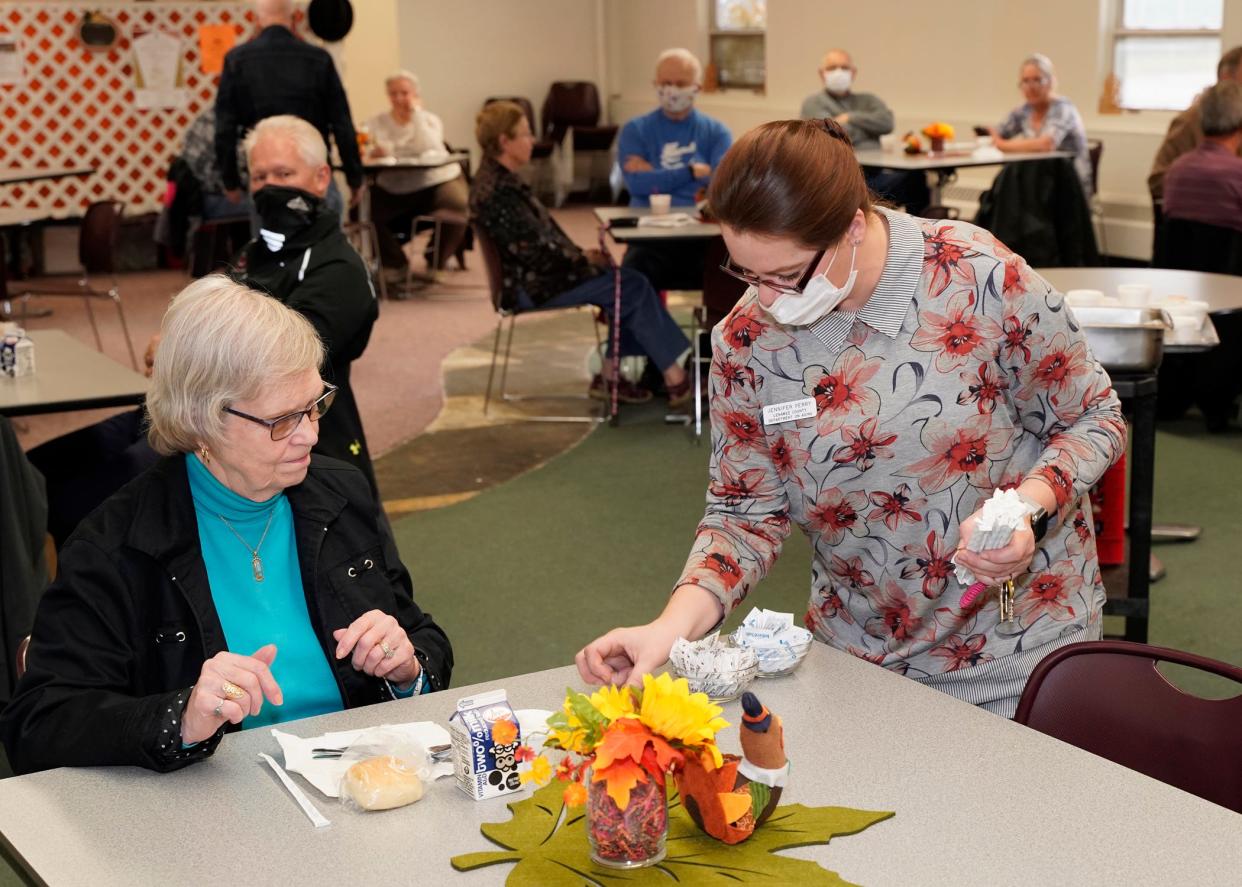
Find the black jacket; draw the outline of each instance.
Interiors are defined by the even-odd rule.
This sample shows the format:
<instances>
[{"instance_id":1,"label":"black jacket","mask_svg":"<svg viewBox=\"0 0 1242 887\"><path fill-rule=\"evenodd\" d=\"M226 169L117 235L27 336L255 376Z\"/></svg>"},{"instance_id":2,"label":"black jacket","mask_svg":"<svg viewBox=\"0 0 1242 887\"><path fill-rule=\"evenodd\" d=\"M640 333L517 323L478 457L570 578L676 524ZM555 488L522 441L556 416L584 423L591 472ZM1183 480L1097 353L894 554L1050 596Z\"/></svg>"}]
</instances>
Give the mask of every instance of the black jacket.
<instances>
[{"instance_id":1,"label":"black jacket","mask_svg":"<svg viewBox=\"0 0 1242 887\"><path fill-rule=\"evenodd\" d=\"M222 733L179 758L165 751L166 730L172 731L205 661L227 647L210 589L183 455L164 459L111 498L75 531L60 554L58 577L42 597L36 616L26 672L11 703L0 714L0 734L14 770L20 773L60 766L133 765L168 771L208 756ZM394 615L406 629L435 691L448 686L452 667L452 648L443 631L413 601L411 580L385 527L380 526L368 488L357 471L334 460L314 457L304 482L288 491L308 611L340 689L345 706L351 708L391 699L387 684L353 669L348 658L337 660L332 632L374 608Z\"/></svg>"},{"instance_id":2,"label":"black jacket","mask_svg":"<svg viewBox=\"0 0 1242 887\"><path fill-rule=\"evenodd\" d=\"M378 316L378 305L366 266L342 233L336 215L325 209L307 229L287 239L279 253L270 251L261 239L252 240L244 249L234 277L242 284L269 294L308 318L327 347L327 365L323 378L340 388L330 412L319 423L319 440L313 451L353 464L363 472L378 498L378 490L361 420L350 382L351 363L363 354Z\"/></svg>"},{"instance_id":3,"label":"black jacket","mask_svg":"<svg viewBox=\"0 0 1242 887\"><path fill-rule=\"evenodd\" d=\"M12 695L16 679L12 672L19 643L30 631L39 597L47 583L47 574L44 543L48 522L48 506L44 478L23 452L8 418L0 414L0 498L0 658L0 709Z\"/></svg>"},{"instance_id":4,"label":"black jacket","mask_svg":"<svg viewBox=\"0 0 1242 887\"><path fill-rule=\"evenodd\" d=\"M1100 259L1087 198L1071 161L1065 157L1008 164L1003 167L988 191L981 195L975 223L994 234L1006 247L1024 258L1032 268L1100 265Z\"/></svg>"},{"instance_id":5,"label":"black jacket","mask_svg":"<svg viewBox=\"0 0 1242 887\"><path fill-rule=\"evenodd\" d=\"M257 122L269 116L290 114L306 120L317 128L330 148L330 137L334 137L348 184L356 190L361 184L363 176L360 154L347 98L331 56L325 50L302 41L283 26L273 25L266 28L256 37L231 49L225 57L217 94L215 147L218 166L225 188L241 188L236 149L237 144Z\"/></svg>"}]
</instances>

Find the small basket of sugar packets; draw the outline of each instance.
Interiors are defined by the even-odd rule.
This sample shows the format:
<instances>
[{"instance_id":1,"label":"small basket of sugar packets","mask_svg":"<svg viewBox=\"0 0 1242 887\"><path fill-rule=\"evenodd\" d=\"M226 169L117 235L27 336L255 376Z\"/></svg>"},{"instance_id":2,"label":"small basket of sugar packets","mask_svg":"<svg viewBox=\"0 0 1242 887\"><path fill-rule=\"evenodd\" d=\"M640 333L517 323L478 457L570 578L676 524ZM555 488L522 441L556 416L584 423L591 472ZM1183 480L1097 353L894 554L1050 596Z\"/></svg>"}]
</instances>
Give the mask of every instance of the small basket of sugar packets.
<instances>
[{"instance_id":1,"label":"small basket of sugar packets","mask_svg":"<svg viewBox=\"0 0 1242 887\"><path fill-rule=\"evenodd\" d=\"M718 633L713 633L694 643L678 637L670 651L669 660L677 676L686 678L691 692L704 692L715 703L732 701L741 696L755 678L759 664L754 650L736 645L731 638L720 638Z\"/></svg>"},{"instance_id":2,"label":"small basket of sugar packets","mask_svg":"<svg viewBox=\"0 0 1242 887\"><path fill-rule=\"evenodd\" d=\"M814 638L809 630L794 624L793 614L754 608L745 618L742 625L730 635L736 645L755 651L758 662L758 677L765 678L784 676L795 671L808 653Z\"/></svg>"}]
</instances>

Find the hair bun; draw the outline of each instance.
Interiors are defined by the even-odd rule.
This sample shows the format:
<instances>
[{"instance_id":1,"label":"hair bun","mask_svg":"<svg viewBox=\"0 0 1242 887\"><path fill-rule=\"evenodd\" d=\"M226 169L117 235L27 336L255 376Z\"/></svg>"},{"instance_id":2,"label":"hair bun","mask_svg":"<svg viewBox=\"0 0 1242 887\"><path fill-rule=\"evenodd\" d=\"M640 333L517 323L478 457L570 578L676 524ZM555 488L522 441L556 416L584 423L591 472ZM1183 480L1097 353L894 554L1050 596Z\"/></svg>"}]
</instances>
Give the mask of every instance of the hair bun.
<instances>
[{"instance_id":1,"label":"hair bun","mask_svg":"<svg viewBox=\"0 0 1242 887\"><path fill-rule=\"evenodd\" d=\"M843 127L835 120L831 118L815 118L808 121L818 129L827 135L844 143L848 146L852 148L852 141Z\"/></svg>"}]
</instances>

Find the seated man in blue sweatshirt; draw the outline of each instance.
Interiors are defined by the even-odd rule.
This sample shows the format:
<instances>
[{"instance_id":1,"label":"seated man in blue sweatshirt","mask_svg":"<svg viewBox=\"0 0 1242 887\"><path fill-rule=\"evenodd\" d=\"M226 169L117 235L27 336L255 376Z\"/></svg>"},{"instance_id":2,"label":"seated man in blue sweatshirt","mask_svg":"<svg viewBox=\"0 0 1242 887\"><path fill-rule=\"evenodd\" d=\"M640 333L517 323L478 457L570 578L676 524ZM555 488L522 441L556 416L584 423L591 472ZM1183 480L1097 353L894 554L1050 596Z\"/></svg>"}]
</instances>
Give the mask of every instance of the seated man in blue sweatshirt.
<instances>
[{"instance_id":1,"label":"seated man in blue sweatshirt","mask_svg":"<svg viewBox=\"0 0 1242 887\"><path fill-rule=\"evenodd\" d=\"M702 70L699 60L686 49L669 49L658 57L654 83L660 107L625 124L619 136L618 154L632 206L647 206L652 193L669 194L674 207L691 207L705 193L712 173L731 144L731 133L722 123L694 109L694 100L701 86ZM657 289L700 289L703 284L703 264L706 241L630 245L622 265L642 272Z\"/></svg>"}]
</instances>

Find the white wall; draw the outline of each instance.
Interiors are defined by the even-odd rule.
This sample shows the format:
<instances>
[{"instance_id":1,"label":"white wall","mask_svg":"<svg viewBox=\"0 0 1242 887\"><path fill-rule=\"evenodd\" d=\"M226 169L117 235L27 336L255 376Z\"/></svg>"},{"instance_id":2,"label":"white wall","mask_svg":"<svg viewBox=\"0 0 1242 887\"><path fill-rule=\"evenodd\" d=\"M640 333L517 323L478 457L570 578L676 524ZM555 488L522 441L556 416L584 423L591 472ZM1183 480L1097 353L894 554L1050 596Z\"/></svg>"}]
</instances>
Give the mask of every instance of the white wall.
<instances>
[{"instance_id":1,"label":"white wall","mask_svg":"<svg viewBox=\"0 0 1242 887\"><path fill-rule=\"evenodd\" d=\"M478 153L474 137L474 119L485 98L495 95L521 95L531 99L537 116L551 81L585 79L599 83L602 78L602 4L593 0L397 0L401 65L418 74L426 106L444 120L447 141L457 147L468 147ZM375 89L382 94L383 82L376 82Z\"/></svg>"},{"instance_id":2,"label":"white wall","mask_svg":"<svg viewBox=\"0 0 1242 887\"><path fill-rule=\"evenodd\" d=\"M766 120L797 116L803 98L820 87L815 70L825 50L839 45L851 51L860 70L857 89L878 94L894 109L899 133L936 120L951 122L966 136L974 124L996 124L1020 99L1016 84L1019 61L1036 50L1049 55L1057 66L1060 92L1073 100L1084 117L1089 135L1104 142L1099 188L1109 222L1109 252L1146 259L1150 243L1150 209L1145 180L1152 159L1172 114L1159 112L1101 116L1096 109L1111 50L1108 25L1112 20L1112 0L1044 0L1040 3L945 0L925 4L911 0L872 0L863 6L837 0L773 0L768 5L766 96L734 91L701 97L699 107L726 122L737 134ZM652 107L651 78L655 55L668 46L683 45L706 56L705 0L607 0L609 94L613 120L623 120ZM1242 1L1226 2L1225 46L1242 42ZM984 188L993 173L983 171L961 174L962 195Z\"/></svg>"}]
</instances>

